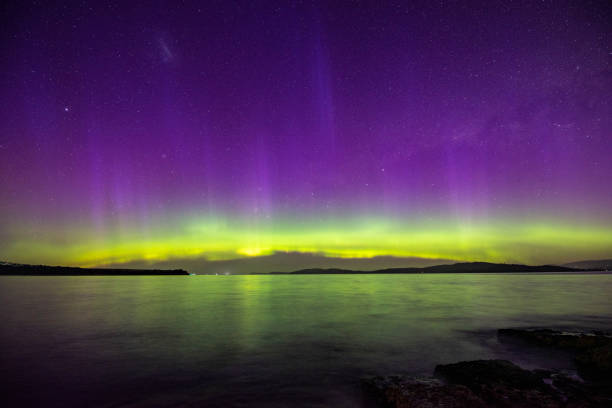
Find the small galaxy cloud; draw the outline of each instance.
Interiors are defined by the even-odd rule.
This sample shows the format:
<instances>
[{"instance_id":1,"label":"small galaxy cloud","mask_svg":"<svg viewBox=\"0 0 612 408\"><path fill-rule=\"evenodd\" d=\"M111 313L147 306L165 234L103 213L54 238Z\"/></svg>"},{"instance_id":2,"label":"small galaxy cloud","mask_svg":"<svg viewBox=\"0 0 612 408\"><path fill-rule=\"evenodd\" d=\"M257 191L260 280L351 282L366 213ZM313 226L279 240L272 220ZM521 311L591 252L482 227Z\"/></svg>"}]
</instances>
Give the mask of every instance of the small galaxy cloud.
<instances>
[{"instance_id":1,"label":"small galaxy cloud","mask_svg":"<svg viewBox=\"0 0 612 408\"><path fill-rule=\"evenodd\" d=\"M170 49L170 48L166 40L159 38L158 41L160 53L161 58L164 63L168 63L173 61L174 57L174 55Z\"/></svg>"}]
</instances>

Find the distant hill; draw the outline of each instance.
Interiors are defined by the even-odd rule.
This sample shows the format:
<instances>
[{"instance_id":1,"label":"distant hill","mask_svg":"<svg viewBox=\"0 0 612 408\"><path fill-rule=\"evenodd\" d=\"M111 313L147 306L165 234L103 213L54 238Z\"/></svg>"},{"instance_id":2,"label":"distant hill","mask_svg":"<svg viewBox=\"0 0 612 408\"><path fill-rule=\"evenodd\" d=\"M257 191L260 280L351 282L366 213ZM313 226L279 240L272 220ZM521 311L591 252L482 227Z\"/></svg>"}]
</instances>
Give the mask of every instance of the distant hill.
<instances>
[{"instance_id":1,"label":"distant hill","mask_svg":"<svg viewBox=\"0 0 612 408\"><path fill-rule=\"evenodd\" d=\"M419 268L393 268L370 271L359 271L339 269L306 269L290 272L290 274L407 274L430 273L519 273L542 272L579 272L584 270L563 266L547 265L531 266L516 264L502 264L482 262L472 262L468 263L458 263L447 265L441 265Z\"/></svg>"},{"instance_id":2,"label":"distant hill","mask_svg":"<svg viewBox=\"0 0 612 408\"><path fill-rule=\"evenodd\" d=\"M56 266L36 265L18 264L6 262L0 262L0 276L5 275L29 275L52 276L97 276L110 275L114 276L121 275L129 276L138 275L190 275L187 271L180 269L171 270L149 269L117 269L87 268Z\"/></svg>"},{"instance_id":3,"label":"distant hill","mask_svg":"<svg viewBox=\"0 0 612 408\"><path fill-rule=\"evenodd\" d=\"M605 259L601 260L589 260L579 261L563 264L562 266L577 268L584 269L608 270L612 270L612 259Z\"/></svg>"}]
</instances>

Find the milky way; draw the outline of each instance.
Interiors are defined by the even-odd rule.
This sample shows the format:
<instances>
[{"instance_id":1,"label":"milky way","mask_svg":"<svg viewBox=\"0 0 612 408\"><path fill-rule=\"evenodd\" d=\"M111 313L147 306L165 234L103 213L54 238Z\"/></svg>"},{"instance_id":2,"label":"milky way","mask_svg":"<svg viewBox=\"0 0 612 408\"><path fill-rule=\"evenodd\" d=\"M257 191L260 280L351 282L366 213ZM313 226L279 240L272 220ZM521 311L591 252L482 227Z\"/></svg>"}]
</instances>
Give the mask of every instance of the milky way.
<instances>
[{"instance_id":1,"label":"milky way","mask_svg":"<svg viewBox=\"0 0 612 408\"><path fill-rule=\"evenodd\" d=\"M545 263L609 257L612 253L612 11L607 2L567 1L499 2L180 2L67 2L62 6L18 0L4 7L1 29L0 93L0 260L77 265L142 264L184 259L211 261L298 252L338 258L391 257Z\"/></svg>"}]
</instances>

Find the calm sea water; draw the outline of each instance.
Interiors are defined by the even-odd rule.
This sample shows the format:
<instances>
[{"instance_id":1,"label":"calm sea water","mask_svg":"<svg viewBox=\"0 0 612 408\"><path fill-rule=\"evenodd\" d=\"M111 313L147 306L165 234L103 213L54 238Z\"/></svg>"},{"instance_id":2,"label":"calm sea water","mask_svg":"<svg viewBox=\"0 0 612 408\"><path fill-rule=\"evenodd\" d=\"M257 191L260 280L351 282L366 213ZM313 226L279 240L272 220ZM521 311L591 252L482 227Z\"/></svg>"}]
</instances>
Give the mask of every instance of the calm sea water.
<instances>
[{"instance_id":1,"label":"calm sea water","mask_svg":"<svg viewBox=\"0 0 612 408\"><path fill-rule=\"evenodd\" d=\"M562 356L521 350L496 342L495 329L502 327L542 326L612 329L612 275L538 274L439 274L433 275L348 275L144 277L0 277L0 399L22 406L74 406L113 407L177 406L326 406L343 407L364 406L358 383L361 377L392 374L430 375L436 364L483 358L510 358L526 367L551 367L571 369L571 362Z\"/></svg>"}]
</instances>

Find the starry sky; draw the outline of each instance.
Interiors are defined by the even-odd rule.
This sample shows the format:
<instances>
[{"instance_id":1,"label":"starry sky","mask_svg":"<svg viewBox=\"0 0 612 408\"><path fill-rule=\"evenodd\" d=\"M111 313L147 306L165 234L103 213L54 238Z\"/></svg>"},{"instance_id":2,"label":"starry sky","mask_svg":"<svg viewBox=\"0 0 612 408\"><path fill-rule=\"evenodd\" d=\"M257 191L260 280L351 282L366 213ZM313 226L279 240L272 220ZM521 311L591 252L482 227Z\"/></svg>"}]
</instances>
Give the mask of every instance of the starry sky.
<instances>
[{"instance_id":1,"label":"starry sky","mask_svg":"<svg viewBox=\"0 0 612 408\"><path fill-rule=\"evenodd\" d=\"M612 256L612 8L607 1L197 1L90 1L42 2L22 0L3 3L0 25L0 259L17 262L93 266L185 266L202 273L218 265L231 272L323 266L359 265L366 268L473 260L538 264L604 258Z\"/></svg>"}]
</instances>

